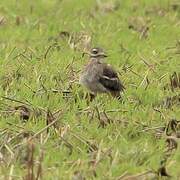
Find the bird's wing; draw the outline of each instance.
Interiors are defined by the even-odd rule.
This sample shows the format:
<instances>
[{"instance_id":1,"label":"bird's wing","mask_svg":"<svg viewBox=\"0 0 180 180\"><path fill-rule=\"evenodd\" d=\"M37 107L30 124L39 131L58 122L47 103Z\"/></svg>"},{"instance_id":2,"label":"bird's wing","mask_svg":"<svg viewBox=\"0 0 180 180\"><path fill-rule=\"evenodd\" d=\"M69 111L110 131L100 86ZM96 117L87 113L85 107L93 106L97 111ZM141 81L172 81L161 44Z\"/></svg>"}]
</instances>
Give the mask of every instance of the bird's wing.
<instances>
[{"instance_id":1,"label":"bird's wing","mask_svg":"<svg viewBox=\"0 0 180 180\"><path fill-rule=\"evenodd\" d=\"M125 89L120 80L118 77L118 75L116 71L109 65L105 64L102 64L103 72L103 73L99 78L99 82L107 89L111 91L121 91Z\"/></svg>"},{"instance_id":2,"label":"bird's wing","mask_svg":"<svg viewBox=\"0 0 180 180\"><path fill-rule=\"evenodd\" d=\"M110 78L106 76L102 76L99 78L99 82L107 89L111 91L121 91L125 88L124 87L121 83L119 79L120 78Z\"/></svg>"}]
</instances>

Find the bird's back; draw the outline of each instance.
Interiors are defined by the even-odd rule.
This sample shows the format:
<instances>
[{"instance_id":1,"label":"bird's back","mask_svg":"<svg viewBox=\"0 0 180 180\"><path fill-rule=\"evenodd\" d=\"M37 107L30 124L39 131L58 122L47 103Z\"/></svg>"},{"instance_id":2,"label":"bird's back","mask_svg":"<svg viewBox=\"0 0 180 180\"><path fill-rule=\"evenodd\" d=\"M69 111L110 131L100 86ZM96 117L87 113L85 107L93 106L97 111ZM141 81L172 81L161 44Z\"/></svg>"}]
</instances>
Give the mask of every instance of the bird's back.
<instances>
[{"instance_id":1,"label":"bird's back","mask_svg":"<svg viewBox=\"0 0 180 180\"><path fill-rule=\"evenodd\" d=\"M101 66L102 66L103 72L101 77L100 75L100 80L99 78L100 83L110 91L121 91L125 88L124 87L121 82L118 76L118 74L112 66L108 64L103 63Z\"/></svg>"}]
</instances>

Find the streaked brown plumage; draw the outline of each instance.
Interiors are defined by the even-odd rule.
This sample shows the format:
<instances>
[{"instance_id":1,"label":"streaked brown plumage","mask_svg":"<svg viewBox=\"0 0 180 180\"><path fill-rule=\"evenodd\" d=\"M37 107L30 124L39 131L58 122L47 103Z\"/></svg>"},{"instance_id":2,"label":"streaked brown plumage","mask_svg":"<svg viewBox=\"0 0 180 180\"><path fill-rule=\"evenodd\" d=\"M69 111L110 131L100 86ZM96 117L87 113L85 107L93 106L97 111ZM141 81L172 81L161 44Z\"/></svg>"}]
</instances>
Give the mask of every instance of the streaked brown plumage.
<instances>
[{"instance_id":1,"label":"streaked brown plumage","mask_svg":"<svg viewBox=\"0 0 180 180\"><path fill-rule=\"evenodd\" d=\"M123 91L124 87L121 82L116 71L114 70L112 66L103 62L103 60L106 56L107 57L104 52L101 48L93 48L90 53L90 61L85 67L80 76L80 84L81 84L87 88L93 95L96 95L98 93L109 93L114 97L120 97L120 92Z\"/></svg>"}]
</instances>

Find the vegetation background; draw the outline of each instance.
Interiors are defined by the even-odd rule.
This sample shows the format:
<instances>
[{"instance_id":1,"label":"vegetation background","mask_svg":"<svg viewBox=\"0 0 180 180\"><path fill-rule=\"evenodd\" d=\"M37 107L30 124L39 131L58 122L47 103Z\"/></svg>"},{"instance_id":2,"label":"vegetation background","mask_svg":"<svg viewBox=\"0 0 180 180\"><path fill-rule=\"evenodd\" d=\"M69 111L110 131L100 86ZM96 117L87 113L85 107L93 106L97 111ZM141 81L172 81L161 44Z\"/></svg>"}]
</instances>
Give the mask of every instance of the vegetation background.
<instances>
[{"instance_id":1,"label":"vegetation background","mask_svg":"<svg viewBox=\"0 0 180 180\"><path fill-rule=\"evenodd\" d=\"M180 150L179 146L180 128L180 51L180 2L175 0L111 0L107 1L93 0L38 0L34 1L20 0L1 0L0 5L0 179L54 179L71 179L75 180L88 179L170 179L180 179ZM87 61L87 56L82 57L83 52L94 46L99 46L104 48L109 56L106 62L113 65L119 73L120 77L126 88L121 101L109 97L105 95L100 95L88 105L85 96L85 90L77 84L80 71Z\"/></svg>"}]
</instances>

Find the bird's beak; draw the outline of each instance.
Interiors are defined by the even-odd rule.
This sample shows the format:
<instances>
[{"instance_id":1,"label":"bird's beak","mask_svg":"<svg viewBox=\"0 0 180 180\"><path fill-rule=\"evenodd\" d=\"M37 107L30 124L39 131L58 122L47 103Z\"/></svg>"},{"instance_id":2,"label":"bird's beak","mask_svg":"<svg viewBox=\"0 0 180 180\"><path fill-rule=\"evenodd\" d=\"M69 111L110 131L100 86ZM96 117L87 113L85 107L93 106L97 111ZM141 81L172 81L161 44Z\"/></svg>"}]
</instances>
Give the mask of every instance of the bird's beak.
<instances>
[{"instance_id":1,"label":"bird's beak","mask_svg":"<svg viewBox=\"0 0 180 180\"><path fill-rule=\"evenodd\" d=\"M103 53L99 55L103 56L105 58L109 56L104 53Z\"/></svg>"}]
</instances>

